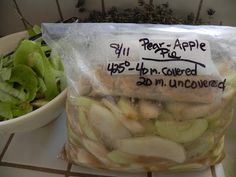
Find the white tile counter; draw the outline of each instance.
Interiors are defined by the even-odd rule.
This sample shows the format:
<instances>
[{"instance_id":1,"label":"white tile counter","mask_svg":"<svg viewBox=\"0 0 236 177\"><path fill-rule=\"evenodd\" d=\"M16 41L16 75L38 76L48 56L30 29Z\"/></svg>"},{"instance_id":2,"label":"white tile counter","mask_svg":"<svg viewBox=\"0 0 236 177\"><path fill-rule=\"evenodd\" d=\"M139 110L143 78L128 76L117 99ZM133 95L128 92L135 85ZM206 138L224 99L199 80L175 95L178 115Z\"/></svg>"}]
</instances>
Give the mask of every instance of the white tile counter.
<instances>
[{"instance_id":1,"label":"white tile counter","mask_svg":"<svg viewBox=\"0 0 236 177\"><path fill-rule=\"evenodd\" d=\"M87 168L73 165L69 164L58 158L58 154L59 154L64 143L66 139L66 114L62 113L57 119L46 126L31 132L13 134L11 135L0 135L0 177L61 177L77 176L80 177L102 177L106 176L119 177L224 177L224 173L222 165L219 165L215 167L212 167L200 172L176 173L131 173L115 172L99 170L94 170Z\"/></svg>"}]
</instances>

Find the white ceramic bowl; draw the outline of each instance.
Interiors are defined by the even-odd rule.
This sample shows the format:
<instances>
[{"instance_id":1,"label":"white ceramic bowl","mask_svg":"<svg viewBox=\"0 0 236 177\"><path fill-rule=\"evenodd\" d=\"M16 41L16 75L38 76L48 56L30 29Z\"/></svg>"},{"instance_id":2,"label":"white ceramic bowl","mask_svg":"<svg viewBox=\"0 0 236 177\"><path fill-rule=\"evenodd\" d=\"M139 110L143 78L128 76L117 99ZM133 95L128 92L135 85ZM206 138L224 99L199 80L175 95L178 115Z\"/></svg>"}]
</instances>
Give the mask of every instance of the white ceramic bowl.
<instances>
[{"instance_id":1,"label":"white ceramic bowl","mask_svg":"<svg viewBox=\"0 0 236 177\"><path fill-rule=\"evenodd\" d=\"M19 117L10 120L2 121L0 123L0 133L4 134L29 131L35 129L39 128L47 124L53 120L58 117L58 116L63 110L65 102L66 96L66 90L65 90L48 103L45 105L29 113ZM0 54L6 54L14 50L20 40L26 37L27 37L27 33L25 31L23 32L16 33L0 38Z\"/></svg>"}]
</instances>

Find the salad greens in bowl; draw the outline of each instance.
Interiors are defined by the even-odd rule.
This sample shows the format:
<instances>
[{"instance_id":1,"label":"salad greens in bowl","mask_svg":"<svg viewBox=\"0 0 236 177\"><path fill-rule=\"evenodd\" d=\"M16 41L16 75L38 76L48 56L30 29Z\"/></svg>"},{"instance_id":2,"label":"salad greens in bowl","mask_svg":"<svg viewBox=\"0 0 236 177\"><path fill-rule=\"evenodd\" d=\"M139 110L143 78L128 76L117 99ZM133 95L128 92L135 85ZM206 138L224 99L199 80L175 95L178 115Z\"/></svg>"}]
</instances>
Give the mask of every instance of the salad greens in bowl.
<instances>
[{"instance_id":1,"label":"salad greens in bowl","mask_svg":"<svg viewBox=\"0 0 236 177\"><path fill-rule=\"evenodd\" d=\"M26 39L31 35L26 32L21 32L6 36L7 37L0 38L0 111L0 133L10 133L26 131L41 127L54 119L59 115L63 108L66 95L66 81L64 73L64 68L58 55L52 51L37 33L41 31L36 30L35 34L39 37L33 37L34 40ZM31 31L31 33L35 31Z\"/></svg>"}]
</instances>

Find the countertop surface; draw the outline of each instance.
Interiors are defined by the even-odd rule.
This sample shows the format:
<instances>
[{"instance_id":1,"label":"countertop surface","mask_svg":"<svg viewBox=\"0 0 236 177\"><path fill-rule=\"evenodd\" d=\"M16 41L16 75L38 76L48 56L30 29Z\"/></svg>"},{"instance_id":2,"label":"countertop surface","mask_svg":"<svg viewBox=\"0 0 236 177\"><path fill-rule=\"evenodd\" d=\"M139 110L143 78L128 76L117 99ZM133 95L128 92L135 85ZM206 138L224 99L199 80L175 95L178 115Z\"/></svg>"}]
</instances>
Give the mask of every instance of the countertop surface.
<instances>
[{"instance_id":1,"label":"countertop surface","mask_svg":"<svg viewBox=\"0 0 236 177\"><path fill-rule=\"evenodd\" d=\"M19 133L15 134L7 135L0 135L0 177L33 177L67 177L71 176L88 177L101 177L105 176L122 177L191 177L224 177L224 172L222 164L203 170L205 171L182 173L131 173L115 172L99 170L95 170L79 166L75 166L68 163L58 158L58 154L59 154L66 140L66 115L64 111L58 118L49 124L43 127L30 132Z\"/></svg>"}]
</instances>

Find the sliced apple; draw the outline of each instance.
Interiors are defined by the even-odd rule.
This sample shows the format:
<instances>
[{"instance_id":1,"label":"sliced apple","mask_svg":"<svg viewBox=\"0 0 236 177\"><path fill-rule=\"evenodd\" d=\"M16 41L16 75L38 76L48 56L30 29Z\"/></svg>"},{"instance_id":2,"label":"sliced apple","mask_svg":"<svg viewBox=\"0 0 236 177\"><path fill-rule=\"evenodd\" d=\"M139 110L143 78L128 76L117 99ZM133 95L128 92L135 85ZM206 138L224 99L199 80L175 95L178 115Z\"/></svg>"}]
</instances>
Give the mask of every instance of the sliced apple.
<instances>
[{"instance_id":1,"label":"sliced apple","mask_svg":"<svg viewBox=\"0 0 236 177\"><path fill-rule=\"evenodd\" d=\"M190 159L197 159L201 158L209 153L213 148L215 144L214 135L215 134L210 133L209 134L202 136L204 137L199 138L195 141L185 146L186 151L187 153L187 157Z\"/></svg>"},{"instance_id":2,"label":"sliced apple","mask_svg":"<svg viewBox=\"0 0 236 177\"><path fill-rule=\"evenodd\" d=\"M142 156L153 157L157 157L172 160L176 162L181 163L185 161L186 157L185 153L185 149L179 144L172 141L161 138L157 136L148 136L146 137L140 137L127 139L117 140L116 143L116 148L121 151L124 152L135 155Z\"/></svg>"},{"instance_id":3,"label":"sliced apple","mask_svg":"<svg viewBox=\"0 0 236 177\"><path fill-rule=\"evenodd\" d=\"M165 110L162 110L160 113L159 117L158 115L158 120L175 120L175 117L169 112Z\"/></svg>"},{"instance_id":4,"label":"sliced apple","mask_svg":"<svg viewBox=\"0 0 236 177\"><path fill-rule=\"evenodd\" d=\"M145 130L145 134L150 134L151 135L156 134L156 132L155 121L152 119L148 120L142 119L144 120L140 120L141 125L143 126Z\"/></svg>"},{"instance_id":5,"label":"sliced apple","mask_svg":"<svg viewBox=\"0 0 236 177\"><path fill-rule=\"evenodd\" d=\"M78 112L78 117L79 125L83 133L89 138L93 140L97 141L98 139L90 123L87 118L86 113L85 115L85 110L82 108L78 108L79 114Z\"/></svg>"},{"instance_id":6,"label":"sliced apple","mask_svg":"<svg viewBox=\"0 0 236 177\"><path fill-rule=\"evenodd\" d=\"M223 152L224 146L224 135L217 144L217 145L214 150L213 153L214 156L218 156Z\"/></svg>"},{"instance_id":7,"label":"sliced apple","mask_svg":"<svg viewBox=\"0 0 236 177\"><path fill-rule=\"evenodd\" d=\"M224 108L223 106L221 109L219 109L215 112L208 116L204 117L204 119L206 119L209 123L210 124L218 119L219 119L223 112Z\"/></svg>"},{"instance_id":8,"label":"sliced apple","mask_svg":"<svg viewBox=\"0 0 236 177\"><path fill-rule=\"evenodd\" d=\"M84 75L80 74L79 76L75 76L72 80L73 80L75 85L72 87L76 89L76 94L79 93L81 95L89 95L92 90L92 86L90 80L91 79L86 78Z\"/></svg>"},{"instance_id":9,"label":"sliced apple","mask_svg":"<svg viewBox=\"0 0 236 177\"><path fill-rule=\"evenodd\" d=\"M122 151L115 150L108 153L108 158L114 162L122 165L126 165L131 164L137 161L138 157L137 156L122 152Z\"/></svg>"},{"instance_id":10,"label":"sliced apple","mask_svg":"<svg viewBox=\"0 0 236 177\"><path fill-rule=\"evenodd\" d=\"M136 173L140 173L141 171L141 173L145 171L147 171L147 169L144 165L137 163L133 163L127 166L123 166L119 167L119 170L123 170L122 171L130 173L130 172L134 173L132 172Z\"/></svg>"},{"instance_id":11,"label":"sliced apple","mask_svg":"<svg viewBox=\"0 0 236 177\"><path fill-rule=\"evenodd\" d=\"M220 106L221 104L221 100L219 100L215 102L210 104L196 104L192 103L174 102L170 102L166 103L166 107L167 111L175 115L176 119L182 120L199 118L202 117L206 116L217 110Z\"/></svg>"},{"instance_id":12,"label":"sliced apple","mask_svg":"<svg viewBox=\"0 0 236 177\"><path fill-rule=\"evenodd\" d=\"M88 97L80 96L78 97L77 97L76 101L76 105L81 106L87 107L87 108L91 106L93 104L100 104L95 100Z\"/></svg>"},{"instance_id":13,"label":"sliced apple","mask_svg":"<svg viewBox=\"0 0 236 177\"><path fill-rule=\"evenodd\" d=\"M231 105L229 104L225 107L224 108L222 112L221 112L217 118L216 115L217 115L216 113L215 117L207 117L207 118L209 121L209 129L213 131L216 131L217 129L217 133L223 132L229 125L231 122L233 118L234 113L233 106L232 102Z\"/></svg>"},{"instance_id":14,"label":"sliced apple","mask_svg":"<svg viewBox=\"0 0 236 177\"><path fill-rule=\"evenodd\" d=\"M213 164L217 164L221 162L222 162L223 158L224 160L225 154L223 151L222 153L217 156L212 156L210 160L210 163Z\"/></svg>"},{"instance_id":15,"label":"sliced apple","mask_svg":"<svg viewBox=\"0 0 236 177\"><path fill-rule=\"evenodd\" d=\"M176 165L169 168L169 170L178 171L190 171L199 170L204 168L204 165L199 163L190 163L186 164Z\"/></svg>"},{"instance_id":16,"label":"sliced apple","mask_svg":"<svg viewBox=\"0 0 236 177\"><path fill-rule=\"evenodd\" d=\"M78 112L78 106L74 105L68 100L66 102L66 106L67 120L67 124L69 129L70 127L74 129L75 131L76 129L77 134L78 134L82 135L83 133L78 123L77 124L78 120L79 115L78 117L79 110Z\"/></svg>"},{"instance_id":17,"label":"sliced apple","mask_svg":"<svg viewBox=\"0 0 236 177\"><path fill-rule=\"evenodd\" d=\"M110 166L112 164L112 160L111 162L107 157L108 152L106 148L103 145L88 139L83 138L82 143L84 146L88 151L89 152L93 155L101 162L106 165Z\"/></svg>"},{"instance_id":18,"label":"sliced apple","mask_svg":"<svg viewBox=\"0 0 236 177\"><path fill-rule=\"evenodd\" d=\"M175 121L161 121L157 120L156 123L155 122L157 132L160 136L179 143L185 143L190 142L194 140L199 137L207 130L208 124L207 120L203 119L192 119L194 120L189 120L181 122Z\"/></svg>"},{"instance_id":19,"label":"sliced apple","mask_svg":"<svg viewBox=\"0 0 236 177\"><path fill-rule=\"evenodd\" d=\"M79 148L76 156L76 161L77 163L81 163L87 165L92 165L94 167L102 167L102 165L100 161L94 156L86 150L82 148Z\"/></svg>"},{"instance_id":20,"label":"sliced apple","mask_svg":"<svg viewBox=\"0 0 236 177\"><path fill-rule=\"evenodd\" d=\"M226 84L232 86L234 88L236 88L236 72L232 73L226 77Z\"/></svg>"},{"instance_id":21,"label":"sliced apple","mask_svg":"<svg viewBox=\"0 0 236 177\"><path fill-rule=\"evenodd\" d=\"M106 99L103 99L102 102L113 114L132 134L139 134L144 132L145 130L144 128L138 121L126 118L124 114L122 112L117 106Z\"/></svg>"},{"instance_id":22,"label":"sliced apple","mask_svg":"<svg viewBox=\"0 0 236 177\"><path fill-rule=\"evenodd\" d=\"M160 106L158 106L158 105L151 102L150 101L140 100L139 103L139 111L142 117L142 118L147 119L154 119L158 118L158 117L160 113Z\"/></svg>"},{"instance_id":23,"label":"sliced apple","mask_svg":"<svg viewBox=\"0 0 236 177\"><path fill-rule=\"evenodd\" d=\"M103 140L109 147L112 147L114 141L118 139L126 138L131 137L131 135L127 128L123 126L119 120L113 115L111 111L104 107L96 104L93 104L90 109L88 115L89 120L91 124L99 135Z\"/></svg>"},{"instance_id":24,"label":"sliced apple","mask_svg":"<svg viewBox=\"0 0 236 177\"><path fill-rule=\"evenodd\" d=\"M61 157L65 160L71 160L73 161L77 154L77 151L74 145L69 143L66 143L62 152L62 154L60 154L60 158Z\"/></svg>"},{"instance_id":25,"label":"sliced apple","mask_svg":"<svg viewBox=\"0 0 236 177\"><path fill-rule=\"evenodd\" d=\"M70 124L67 124L67 128L68 142L74 145L79 147L81 145L80 141L80 137L81 135L75 132L73 128L72 128Z\"/></svg>"},{"instance_id":26,"label":"sliced apple","mask_svg":"<svg viewBox=\"0 0 236 177\"><path fill-rule=\"evenodd\" d=\"M118 106L127 118L135 120L137 120L139 116L137 111L136 109L131 103L128 98L122 97L121 97L118 102L118 104L117 102Z\"/></svg>"},{"instance_id":27,"label":"sliced apple","mask_svg":"<svg viewBox=\"0 0 236 177\"><path fill-rule=\"evenodd\" d=\"M188 106L181 102L166 102L165 101L164 106L167 112L174 113L175 115L178 114L176 115L181 115L182 117L182 111ZM190 104L189 102L188 104Z\"/></svg>"}]
</instances>

